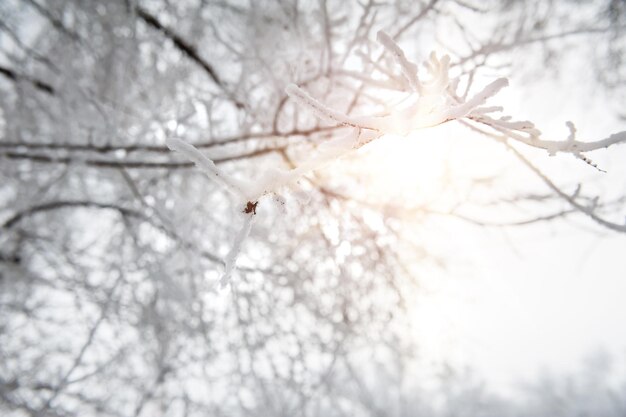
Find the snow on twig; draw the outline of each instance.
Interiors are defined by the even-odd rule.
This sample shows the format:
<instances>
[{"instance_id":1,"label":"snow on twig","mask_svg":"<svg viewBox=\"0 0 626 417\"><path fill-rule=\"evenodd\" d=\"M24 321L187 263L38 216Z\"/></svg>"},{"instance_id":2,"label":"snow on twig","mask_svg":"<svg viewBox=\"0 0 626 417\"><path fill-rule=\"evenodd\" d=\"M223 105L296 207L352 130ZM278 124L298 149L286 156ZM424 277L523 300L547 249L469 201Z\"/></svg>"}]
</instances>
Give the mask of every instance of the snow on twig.
<instances>
[{"instance_id":1,"label":"snow on twig","mask_svg":"<svg viewBox=\"0 0 626 417\"><path fill-rule=\"evenodd\" d=\"M224 273L220 279L220 287L225 287L230 282L232 274L243 245L250 233L255 216L255 213L252 212L243 214L243 224L236 236L231 249L226 256L224 260Z\"/></svg>"},{"instance_id":2,"label":"snow on twig","mask_svg":"<svg viewBox=\"0 0 626 417\"><path fill-rule=\"evenodd\" d=\"M364 117L358 118L354 118L337 111L325 105L294 84L289 84L284 91L299 104L310 109L316 116L322 120L340 125L345 125L355 127L360 127L370 129L378 129L380 126L372 122L371 118Z\"/></svg>"},{"instance_id":3,"label":"snow on twig","mask_svg":"<svg viewBox=\"0 0 626 417\"><path fill-rule=\"evenodd\" d=\"M243 210L243 223L233 242L233 246L224 259L224 273L220 280L220 286L223 287L229 283L243 245L251 230L256 213L256 209L259 199L268 194L276 192L279 188L286 186L307 174L322 167L377 137L371 134L361 134L360 129L353 129L347 134L326 142L319 146L312 156L293 169L288 170L275 168L266 170L262 176L254 182L244 183L226 175L218 169L212 160L207 157L192 145L178 139L169 139L167 143L170 148L181 153L196 164L210 178L239 198L241 206L246 206Z\"/></svg>"},{"instance_id":4,"label":"snow on twig","mask_svg":"<svg viewBox=\"0 0 626 417\"><path fill-rule=\"evenodd\" d=\"M238 181L237 180L226 175L216 166L214 162L203 154L194 146L177 138L168 138L166 142L167 145L170 149L181 153L188 159L196 164L200 170L206 174L209 178L236 196L241 197L245 196L243 184Z\"/></svg>"},{"instance_id":5,"label":"snow on twig","mask_svg":"<svg viewBox=\"0 0 626 417\"><path fill-rule=\"evenodd\" d=\"M372 115L354 116L340 112L323 103L301 88L293 84L288 85L285 90L289 97L301 106L308 109L325 122L346 126L351 130L347 134L321 144L311 157L302 161L293 169L270 168L254 181L243 182L224 174L212 161L192 145L179 139L172 138L167 141L168 148L179 152L192 161L210 178L238 198L243 210L243 224L236 236L231 249L224 260L224 274L219 282L223 286L229 283L244 242L249 235L255 215L258 201L265 196L276 192L282 187L287 186L304 176L386 134L406 135L417 130L456 120L464 122L468 120L488 126L506 137L534 147L545 149L552 155L558 152L569 153L597 168L595 164L581 153L626 142L626 131L614 134L605 139L593 142L577 141L575 125L568 121L569 137L561 142L540 139L541 132L530 121L516 121L507 115L496 119L490 114L504 111L501 106L486 106L486 102L509 84L507 78L498 78L467 99L474 74L470 74L465 93L461 97L456 93L460 77L450 79L449 71L450 58L446 55L440 58L433 52L423 64L428 76L426 80L420 81L417 65L409 61L400 47L385 32L378 32L377 40L392 57L400 69L401 78L372 60L373 66L385 76L387 80L374 80L367 77L354 77L366 83L368 87L389 89L398 93L402 98L383 112Z\"/></svg>"},{"instance_id":6,"label":"snow on twig","mask_svg":"<svg viewBox=\"0 0 626 417\"><path fill-rule=\"evenodd\" d=\"M378 31L377 38L378 42L389 52L390 52L400 67L402 74L409 84L413 91L422 94L422 86L419 80L417 72L417 65L409 61L400 47L394 42L392 38L383 31Z\"/></svg>"},{"instance_id":7,"label":"snow on twig","mask_svg":"<svg viewBox=\"0 0 626 417\"><path fill-rule=\"evenodd\" d=\"M548 140L540 138L541 132L535 128L531 122L527 121L511 121L507 118L495 119L484 114L471 113L469 117L470 119L487 126L501 133L514 140L529 146L545 150L552 156L558 153L569 153L589 163L581 153L589 152L605 148L614 145L622 144L626 143L626 131L615 133L606 138L600 140L585 142L576 139L576 128L572 122L567 122L566 124L569 130L568 138L564 140Z\"/></svg>"},{"instance_id":8,"label":"snow on twig","mask_svg":"<svg viewBox=\"0 0 626 417\"><path fill-rule=\"evenodd\" d=\"M389 82L379 81L389 90L393 84L401 86L408 82L411 90L403 105L392 106L386 114L374 116L351 116L337 111L322 103L300 88L292 84L286 88L286 93L299 104L308 108L321 119L327 122L378 131L382 134L389 133L405 135L419 129L430 127L466 116L483 104L509 83L505 78L497 79L467 101L456 96L452 96L449 91L451 80L449 74L450 57L445 55L440 58L433 52L424 63L429 79L423 82L419 79L417 65L409 61L400 47L385 33L381 31L377 37L378 42L390 53L401 70L402 79L394 79L393 71L380 71L390 77ZM400 94L407 94L400 86L396 91ZM454 79L452 84L458 85L458 79Z\"/></svg>"},{"instance_id":9,"label":"snow on twig","mask_svg":"<svg viewBox=\"0 0 626 417\"><path fill-rule=\"evenodd\" d=\"M458 119L466 116L480 106L484 105L487 100L495 95L503 88L509 85L507 78L499 78L489 84L481 91L475 95L468 101L452 108L448 112L448 118L453 119Z\"/></svg>"},{"instance_id":10,"label":"snow on twig","mask_svg":"<svg viewBox=\"0 0 626 417\"><path fill-rule=\"evenodd\" d=\"M361 116L351 116L337 111L317 100L305 91L294 85L287 86L286 92L299 104L308 108L321 119L328 122L386 133L406 135L414 131L452 121L466 118L488 126L512 139L533 147L544 149L551 155L558 153L569 153L597 168L583 153L626 142L626 131L615 133L604 139L590 142L583 142L575 139L575 126L569 122L570 135L567 140L558 141L541 139L541 133L532 122L523 120L517 121L508 116L498 118L490 117L491 113L504 111L501 106L485 106L486 102L509 84L507 78L498 78L468 99L468 91L474 76L469 76L467 91L460 97L455 91L459 83L459 78L449 78L449 56L438 57L433 52L423 64L430 78L426 81L420 81L417 70L417 65L409 61L403 51L390 36L381 31L376 38L384 49L393 56L395 62L400 68L401 78L394 78L394 72L378 66L378 62L371 62L377 65L376 69L389 79L376 82L390 90L392 85L399 85L395 90L398 94L407 95L404 86L408 83L410 89L409 96L398 104L394 105L383 115ZM369 85L375 89L377 85Z\"/></svg>"}]
</instances>

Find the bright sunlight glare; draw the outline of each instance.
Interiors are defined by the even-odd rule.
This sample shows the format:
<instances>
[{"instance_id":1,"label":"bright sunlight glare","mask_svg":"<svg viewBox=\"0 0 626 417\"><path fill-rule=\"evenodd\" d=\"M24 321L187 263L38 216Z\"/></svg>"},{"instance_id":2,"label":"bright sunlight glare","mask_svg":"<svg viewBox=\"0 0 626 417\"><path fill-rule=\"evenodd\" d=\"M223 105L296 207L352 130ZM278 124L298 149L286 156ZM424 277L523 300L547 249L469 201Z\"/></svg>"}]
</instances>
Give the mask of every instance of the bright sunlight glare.
<instances>
[{"instance_id":1,"label":"bright sunlight glare","mask_svg":"<svg viewBox=\"0 0 626 417\"><path fill-rule=\"evenodd\" d=\"M625 291L622 283L626 270L616 268L610 256L617 256L617 246L604 236L603 248L586 255L597 243L580 246L583 232L571 231L559 234L536 226L533 231L496 229L486 233L465 220L463 214L473 212L472 201L481 204L481 213L485 213L485 205L507 194L496 195L496 190L518 190L537 186L537 179L528 176L523 167L497 144L481 139L459 124L444 124L414 132L406 137L387 135L333 166L331 171L359 179L366 201L405 212L403 229L429 243L428 251L443 260L445 271L420 266L419 256L412 264L420 290L413 295L411 306L413 337L419 341L419 354L435 364L471 365L487 376L493 384L503 391L520 380L530 380L542 372L568 370L604 346L626 346L626 337L606 338L612 328L619 327L626 311L616 295ZM583 84L565 91L557 86L542 85L522 96L513 88L503 92L503 106L540 122L541 130L558 139L565 134L564 122L568 117L579 121L580 131L591 139L615 128L603 114L591 114L578 105L582 96L589 102L602 99L590 97ZM556 177L572 170L591 178L596 172L572 158L552 158L541 152L536 153ZM494 205L493 218L479 217L481 221L498 223L531 215L514 207ZM599 153L598 159L609 171L609 179L620 175L624 168ZM565 274L563 264L552 260L572 256L580 262ZM554 107L544 99L549 88L555 98ZM545 242L538 244L535 240L537 232L546 236ZM597 308L594 300L605 300L604 309ZM426 215L433 215L434 221L422 222ZM494 254L488 258L481 258L485 252ZM563 84L572 82L564 77ZM620 357L621 351L611 352ZM601 295L598 288L606 289Z\"/></svg>"}]
</instances>

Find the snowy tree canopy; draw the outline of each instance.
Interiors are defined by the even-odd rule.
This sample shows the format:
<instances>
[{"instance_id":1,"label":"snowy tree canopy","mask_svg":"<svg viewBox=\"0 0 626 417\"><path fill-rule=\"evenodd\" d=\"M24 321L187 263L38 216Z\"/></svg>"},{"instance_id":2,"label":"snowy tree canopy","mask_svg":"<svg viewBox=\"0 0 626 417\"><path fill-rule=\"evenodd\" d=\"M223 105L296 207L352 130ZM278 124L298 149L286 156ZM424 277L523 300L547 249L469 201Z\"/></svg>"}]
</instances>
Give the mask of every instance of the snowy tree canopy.
<instances>
[{"instance_id":1,"label":"snowy tree canopy","mask_svg":"<svg viewBox=\"0 0 626 417\"><path fill-rule=\"evenodd\" d=\"M427 277L444 275L462 252L451 247L466 228L480 231L545 223L600 233L626 233L626 196L623 179L625 66L624 61L626 10L623 1L489 0L358 1L130 0L9 0L0 2L0 414L10 416L270 416L607 415L623 415L623 378L611 374L602 357L569 382L554 377L531 384L515 403L490 392L471 373L445 366L428 375L419 358L421 342L415 335L415 316ZM577 106L594 116L575 118L563 110L571 100L559 83L566 78L578 89L595 91ZM540 93L544 108L530 108L526 96Z\"/></svg>"}]
</instances>

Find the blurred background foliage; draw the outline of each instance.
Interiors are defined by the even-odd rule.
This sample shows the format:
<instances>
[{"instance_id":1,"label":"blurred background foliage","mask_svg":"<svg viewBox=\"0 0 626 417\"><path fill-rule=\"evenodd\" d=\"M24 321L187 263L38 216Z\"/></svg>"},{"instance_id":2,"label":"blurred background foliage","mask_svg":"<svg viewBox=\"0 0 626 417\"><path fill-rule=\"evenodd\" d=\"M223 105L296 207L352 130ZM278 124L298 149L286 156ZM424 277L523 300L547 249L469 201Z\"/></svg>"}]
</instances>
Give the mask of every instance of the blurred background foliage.
<instances>
[{"instance_id":1,"label":"blurred background foliage","mask_svg":"<svg viewBox=\"0 0 626 417\"><path fill-rule=\"evenodd\" d=\"M419 186L407 187L417 174L407 171L388 173L396 158L383 163L375 151L354 156L307 177L260 208L229 288L215 286L238 226L232 219L237 207L228 195L165 146L165 137L176 136L195 144L230 174L251 179L268 167L292 165L343 129L323 124L288 100L283 88L295 82L334 106L357 114L376 103L353 73L363 66L358 54L377 51L372 39L380 28L393 35L415 62L425 57L433 47L451 54L454 71L479 79L511 75L523 80L521 89L580 70L563 66L573 54L593 73L609 119L624 118L626 2L557 0L306 1L168 0L5 0L0 5L0 411L9 416L219 416L340 416L519 416L625 415L626 389L603 356L573 379L549 378L532 384L514 401L491 393L473 372L447 367L430 376L420 367L419 338L413 337L413 305L422 294L421 277L444 273L455 256L442 248L440 239L453 240L456 223L531 223L573 216L588 227L597 227L557 196L525 181L534 174L522 166L501 177L500 172L515 159L495 145L464 137L477 134L461 129L450 135L471 143L453 145L457 155L484 155L473 165L461 158L459 165L428 164L428 148L402 164L424 165ZM598 203L586 184L579 197L607 216L618 216L626 195L620 182ZM573 191L580 180L568 173L562 179ZM521 175L520 183L500 182Z\"/></svg>"}]
</instances>

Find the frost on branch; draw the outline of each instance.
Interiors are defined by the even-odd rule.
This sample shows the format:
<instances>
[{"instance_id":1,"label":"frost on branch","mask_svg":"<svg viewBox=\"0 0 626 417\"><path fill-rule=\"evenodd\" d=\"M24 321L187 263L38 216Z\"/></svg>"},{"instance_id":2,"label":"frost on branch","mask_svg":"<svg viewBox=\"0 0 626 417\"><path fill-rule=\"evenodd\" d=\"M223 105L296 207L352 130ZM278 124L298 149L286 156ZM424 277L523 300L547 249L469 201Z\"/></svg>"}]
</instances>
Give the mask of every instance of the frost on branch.
<instances>
[{"instance_id":1,"label":"frost on branch","mask_svg":"<svg viewBox=\"0 0 626 417\"><path fill-rule=\"evenodd\" d=\"M368 86L381 86L387 90L394 91L403 98L397 104L390 106L383 114L355 116L342 113L324 104L297 86L289 85L286 89L287 94L299 104L306 107L324 121L335 124L376 131L382 134L394 134L405 135L420 129L437 125L454 120L467 119L487 126L511 139L533 147L544 149L551 155L558 153L569 153L597 168L583 153L626 142L626 131L614 134L605 139L592 142L583 142L575 139L575 129L569 121L570 135L567 140L559 141L541 139L541 133L531 121L516 121L510 116L495 118L489 115L504 110L499 106L484 106L488 99L496 95L500 90L508 85L508 80L504 78L496 79L470 98L456 92L461 77L450 77L449 58L446 54L440 58L433 52L423 64L428 77L420 79L417 65L409 61L400 47L385 32L378 32L377 40L393 58L400 71L400 75L394 75L393 69L382 68L379 62L369 61L387 80L369 79L366 75L350 76L364 82ZM471 86L471 76L467 87Z\"/></svg>"},{"instance_id":2,"label":"frost on branch","mask_svg":"<svg viewBox=\"0 0 626 417\"><path fill-rule=\"evenodd\" d=\"M232 273L236 265L237 259L241 251L243 244L249 235L254 221L255 212L244 211L242 215L243 219L243 224L236 236L231 249L224 260L224 273L220 280L220 286L225 287L230 281Z\"/></svg>"},{"instance_id":3,"label":"frost on branch","mask_svg":"<svg viewBox=\"0 0 626 417\"><path fill-rule=\"evenodd\" d=\"M239 197L245 196L245 189L244 185L235 179L230 178L218 169L214 162L203 154L194 146L177 138L168 138L166 144L172 150L179 152L196 165L205 175L231 193Z\"/></svg>"},{"instance_id":4,"label":"frost on branch","mask_svg":"<svg viewBox=\"0 0 626 417\"><path fill-rule=\"evenodd\" d=\"M367 57L369 63L387 79L383 80L370 78L366 75L347 72L339 73L355 78L369 87L382 88L396 94L399 98L385 107L384 111L367 115L355 116L338 111L326 105L301 88L293 84L288 85L285 90L290 98L325 122L348 128L348 133L321 144L311 157L302 161L293 169L268 168L257 180L245 182L226 175L218 169L215 163L192 145L177 139L169 139L167 143L171 149L179 152L192 161L212 180L235 196L245 216L242 227L234 240L233 246L224 260L225 270L221 280L222 286L228 282L233 271L243 243L249 234L259 200L268 195L277 193L279 189L289 185L305 175L386 134L406 135L415 131L455 120L461 120L485 125L501 134L503 138L517 141L530 146L545 149L551 156L558 152L569 153L597 168L583 153L615 144L626 142L626 132L620 132L597 142L580 142L575 138L576 129L570 121L567 125L570 131L569 137L562 141L552 141L541 139L541 133L530 121L515 121L509 116L493 117L493 113L502 112L503 108L499 106L486 106L487 101L509 84L506 78L498 78L469 98L467 92L459 96L457 92L461 77L450 77L450 58L446 55L439 57L433 52L423 64L425 77L420 77L418 66L408 60L401 48L385 32L378 32L377 40L393 59L399 73ZM473 77L469 76L466 91L470 89Z\"/></svg>"},{"instance_id":5,"label":"frost on branch","mask_svg":"<svg viewBox=\"0 0 626 417\"><path fill-rule=\"evenodd\" d=\"M393 133L405 135L415 130L436 125L466 116L480 107L491 97L508 84L507 80L503 78L494 81L468 100L463 100L450 91L451 81L449 75L449 56L438 57L434 52L424 64L428 77L424 80L419 79L417 66L408 60L398 45L385 32L378 32L378 40L382 45L394 58L401 71L401 78L392 79L392 85L401 86L409 84L410 91L406 91L399 86L397 91L404 96L400 102L381 115L351 116L335 110L325 105L297 86L292 84L286 87L286 92L294 101L310 110L321 119L334 124L347 126L354 128L346 136L331 140L321 145L312 157L302 162L293 170L275 169L267 170L262 177L253 183L245 183L227 176L217 168L213 162L190 144L177 139L168 139L168 146L173 150L180 152L193 162L210 178L228 191L246 201L256 201L263 196L274 192L279 188L296 180L311 171L315 170L345 154L387 133ZM393 78L393 70L384 72ZM458 80L454 80L454 85L458 85Z\"/></svg>"},{"instance_id":6,"label":"frost on branch","mask_svg":"<svg viewBox=\"0 0 626 417\"><path fill-rule=\"evenodd\" d=\"M351 116L337 111L325 105L295 85L289 85L286 89L287 94L298 103L308 108L321 119L330 123L377 131L381 134L393 134L406 135L416 130L434 126L466 116L508 85L508 81L504 78L497 79L467 101L463 100L453 92L451 86L459 84L457 79L451 80L449 73L450 58L446 55L440 58L433 52L423 65L428 75L427 79L420 81L417 65L409 61L399 46L385 32L379 32L377 40L394 59L400 70L401 76L394 76L392 71L383 71L391 79L384 85L409 86L409 92L399 86L395 91L403 97L397 105L391 106L383 115L363 116ZM376 79L369 84L376 85Z\"/></svg>"},{"instance_id":7,"label":"frost on branch","mask_svg":"<svg viewBox=\"0 0 626 417\"><path fill-rule=\"evenodd\" d=\"M390 52L400 67L403 76L407 80L413 91L419 94L422 94L422 86L418 78L417 70L418 70L416 65L407 60L404 53L401 49L387 34L382 31L378 31L377 38L378 42L382 44L385 49ZM449 62L449 57L446 62Z\"/></svg>"},{"instance_id":8,"label":"frost on branch","mask_svg":"<svg viewBox=\"0 0 626 417\"><path fill-rule=\"evenodd\" d=\"M347 134L328 141L320 145L311 157L292 169L283 169L273 168L266 170L258 180L246 182L230 177L219 169L214 162L192 145L177 139L168 139L167 144L171 149L179 152L192 161L212 180L238 198L238 202L243 217L242 226L235 238L231 249L224 260L224 273L220 281L221 286L225 286L230 280L243 244L250 233L258 202L261 198L269 194L275 193L282 187L289 185L308 173L321 168L331 162L378 137L377 134L362 132L358 129L352 129Z\"/></svg>"},{"instance_id":9,"label":"frost on branch","mask_svg":"<svg viewBox=\"0 0 626 417\"><path fill-rule=\"evenodd\" d=\"M290 169L269 168L257 180L245 182L227 175L218 168L213 161L192 145L179 139L171 138L167 141L168 147L173 150L178 151L190 160L214 182L240 199L243 207L258 201L262 197L276 192L282 187L287 186L309 173L323 167L329 163L375 139L379 135L363 132L358 129L350 130L346 135L335 138L321 144L309 159L302 161L297 167Z\"/></svg>"},{"instance_id":10,"label":"frost on branch","mask_svg":"<svg viewBox=\"0 0 626 417\"><path fill-rule=\"evenodd\" d=\"M576 127L571 121L565 122L569 132L567 139L558 141L542 139L540 131L529 121L512 121L510 116L503 116L497 119L489 116L488 113L502 111L502 108L493 108L485 110L476 109L467 117L473 121L485 125L499 133L504 137L524 144L533 147L546 150L551 157L559 153L568 153L597 169L604 172L583 153L590 152L614 145L626 143L626 131L615 133L604 139L587 142L580 141L576 139Z\"/></svg>"}]
</instances>

